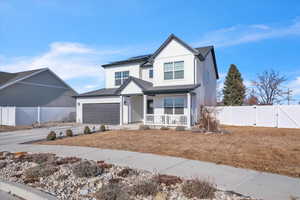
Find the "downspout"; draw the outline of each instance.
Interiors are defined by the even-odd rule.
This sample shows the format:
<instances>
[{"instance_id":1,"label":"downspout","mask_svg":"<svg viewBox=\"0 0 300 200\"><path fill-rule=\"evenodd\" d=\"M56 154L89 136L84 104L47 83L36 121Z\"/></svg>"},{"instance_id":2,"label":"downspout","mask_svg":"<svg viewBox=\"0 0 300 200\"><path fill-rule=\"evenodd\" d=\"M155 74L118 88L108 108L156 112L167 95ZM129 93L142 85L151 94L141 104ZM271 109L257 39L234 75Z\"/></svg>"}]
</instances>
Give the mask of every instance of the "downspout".
<instances>
[{"instance_id":1,"label":"downspout","mask_svg":"<svg viewBox=\"0 0 300 200\"><path fill-rule=\"evenodd\" d=\"M194 56L194 86L196 83L196 77L195 79L196 75L196 56Z\"/></svg>"}]
</instances>

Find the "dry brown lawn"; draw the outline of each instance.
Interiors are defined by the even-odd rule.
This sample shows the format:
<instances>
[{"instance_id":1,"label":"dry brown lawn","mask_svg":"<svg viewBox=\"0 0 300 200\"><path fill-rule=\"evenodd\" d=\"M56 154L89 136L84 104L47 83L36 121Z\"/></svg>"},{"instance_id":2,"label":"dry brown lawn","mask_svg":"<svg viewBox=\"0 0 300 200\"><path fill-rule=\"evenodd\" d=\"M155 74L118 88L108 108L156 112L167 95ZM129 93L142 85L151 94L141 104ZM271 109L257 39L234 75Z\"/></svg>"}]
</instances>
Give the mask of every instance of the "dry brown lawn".
<instances>
[{"instance_id":1,"label":"dry brown lawn","mask_svg":"<svg viewBox=\"0 0 300 200\"><path fill-rule=\"evenodd\" d=\"M67 138L59 140L46 142L39 142L39 144L53 144L94 147L106 149L113 149L133 151L180 157L197 160L213 162L219 164L224 164L243 168L247 168L281 174L296 177L300 177L300 130L293 129L260 128L252 127L224 127L233 134L219 135L207 135L185 131L179 132L172 130L163 131L159 130L135 131L109 131L104 133L79 136L71 138Z\"/></svg>"}]
</instances>

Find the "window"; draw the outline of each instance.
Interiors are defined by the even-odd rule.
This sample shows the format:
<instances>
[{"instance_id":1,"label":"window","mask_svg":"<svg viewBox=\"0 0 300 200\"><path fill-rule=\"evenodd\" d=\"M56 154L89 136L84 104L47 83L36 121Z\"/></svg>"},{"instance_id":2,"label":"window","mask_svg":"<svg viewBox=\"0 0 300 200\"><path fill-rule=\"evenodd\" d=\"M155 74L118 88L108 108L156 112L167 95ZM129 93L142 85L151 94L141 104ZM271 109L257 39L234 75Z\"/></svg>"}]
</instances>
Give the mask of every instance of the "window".
<instances>
[{"instance_id":1,"label":"window","mask_svg":"<svg viewBox=\"0 0 300 200\"><path fill-rule=\"evenodd\" d=\"M164 114L184 114L184 98L180 98L178 97L176 98L165 98L164 101Z\"/></svg>"},{"instance_id":2,"label":"window","mask_svg":"<svg viewBox=\"0 0 300 200\"><path fill-rule=\"evenodd\" d=\"M147 100L147 114L154 114L153 105L153 100Z\"/></svg>"},{"instance_id":3,"label":"window","mask_svg":"<svg viewBox=\"0 0 300 200\"><path fill-rule=\"evenodd\" d=\"M184 77L184 61L176 61L178 62L174 62L164 63L164 80L181 79L185 78Z\"/></svg>"},{"instance_id":4,"label":"window","mask_svg":"<svg viewBox=\"0 0 300 200\"><path fill-rule=\"evenodd\" d=\"M153 78L153 69L149 69L149 78Z\"/></svg>"},{"instance_id":5,"label":"window","mask_svg":"<svg viewBox=\"0 0 300 200\"><path fill-rule=\"evenodd\" d=\"M126 79L128 79L129 75L129 71L124 71L122 72L115 72L115 85L118 86L123 84Z\"/></svg>"}]
</instances>

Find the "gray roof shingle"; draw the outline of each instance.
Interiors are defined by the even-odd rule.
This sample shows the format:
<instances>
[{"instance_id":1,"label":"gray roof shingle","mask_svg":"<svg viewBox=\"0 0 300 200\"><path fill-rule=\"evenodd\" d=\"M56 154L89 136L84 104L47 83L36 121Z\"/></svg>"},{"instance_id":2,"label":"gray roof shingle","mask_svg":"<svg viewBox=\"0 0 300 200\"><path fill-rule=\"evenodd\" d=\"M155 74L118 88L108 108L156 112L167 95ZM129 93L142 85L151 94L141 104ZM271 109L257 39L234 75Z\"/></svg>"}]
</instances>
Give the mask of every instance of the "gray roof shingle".
<instances>
[{"instance_id":1,"label":"gray roof shingle","mask_svg":"<svg viewBox=\"0 0 300 200\"><path fill-rule=\"evenodd\" d=\"M8 84L12 83L16 81L32 74L36 72L43 71L47 69L48 68L41 68L43 69L39 69L26 71L16 73L0 72L0 87L1 87Z\"/></svg>"},{"instance_id":2,"label":"gray roof shingle","mask_svg":"<svg viewBox=\"0 0 300 200\"><path fill-rule=\"evenodd\" d=\"M119 89L117 88L105 88L97 90L96 90L80 94L74 97L85 97L100 96L118 96L117 90Z\"/></svg>"},{"instance_id":3,"label":"gray roof shingle","mask_svg":"<svg viewBox=\"0 0 300 200\"><path fill-rule=\"evenodd\" d=\"M188 92L200 86L200 84L181 85L165 86L153 87L153 84L150 82L142 80L138 78L133 77L129 77L119 88L105 88L85 93L75 96L76 97L90 97L111 96L118 96L120 95L122 90L132 81L136 83L142 90L144 94L162 94L179 93L183 93Z\"/></svg>"}]
</instances>

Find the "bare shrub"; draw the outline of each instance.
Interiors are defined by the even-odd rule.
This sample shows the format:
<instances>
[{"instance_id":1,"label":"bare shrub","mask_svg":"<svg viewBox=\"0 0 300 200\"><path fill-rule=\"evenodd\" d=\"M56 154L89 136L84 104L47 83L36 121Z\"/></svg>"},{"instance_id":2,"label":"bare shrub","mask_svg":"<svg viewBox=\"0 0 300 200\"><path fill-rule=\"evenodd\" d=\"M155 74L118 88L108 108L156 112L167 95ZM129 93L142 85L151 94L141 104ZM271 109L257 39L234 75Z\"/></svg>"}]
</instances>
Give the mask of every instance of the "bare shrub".
<instances>
[{"instance_id":1,"label":"bare shrub","mask_svg":"<svg viewBox=\"0 0 300 200\"><path fill-rule=\"evenodd\" d=\"M7 162L5 161L0 161L0 168L3 168L7 166Z\"/></svg>"},{"instance_id":2,"label":"bare shrub","mask_svg":"<svg viewBox=\"0 0 300 200\"><path fill-rule=\"evenodd\" d=\"M169 127L163 126L159 129L162 130L169 130Z\"/></svg>"},{"instance_id":3,"label":"bare shrub","mask_svg":"<svg viewBox=\"0 0 300 200\"><path fill-rule=\"evenodd\" d=\"M177 126L175 129L175 131L185 131L185 127L183 126Z\"/></svg>"},{"instance_id":4,"label":"bare shrub","mask_svg":"<svg viewBox=\"0 0 300 200\"><path fill-rule=\"evenodd\" d=\"M90 126L85 126L84 129L84 134L91 134L92 133L89 127Z\"/></svg>"},{"instance_id":5,"label":"bare shrub","mask_svg":"<svg viewBox=\"0 0 300 200\"><path fill-rule=\"evenodd\" d=\"M54 161L56 158L54 154L48 153L37 153L33 154L27 154L14 159L15 162L33 162L38 164L42 164L47 162L48 163L54 162Z\"/></svg>"},{"instance_id":6,"label":"bare shrub","mask_svg":"<svg viewBox=\"0 0 300 200\"><path fill-rule=\"evenodd\" d=\"M121 183L123 179L121 178L111 178L111 180L110 178L108 182L111 184L116 184Z\"/></svg>"},{"instance_id":7,"label":"bare shrub","mask_svg":"<svg viewBox=\"0 0 300 200\"><path fill-rule=\"evenodd\" d=\"M53 140L57 139L56 138L56 133L53 131L51 131L47 136L46 138L48 141Z\"/></svg>"},{"instance_id":8,"label":"bare shrub","mask_svg":"<svg viewBox=\"0 0 300 200\"><path fill-rule=\"evenodd\" d=\"M127 177L135 175L138 175L138 172L136 170L129 168L125 168L123 169L117 173L117 175L124 178Z\"/></svg>"},{"instance_id":9,"label":"bare shrub","mask_svg":"<svg viewBox=\"0 0 300 200\"><path fill-rule=\"evenodd\" d=\"M139 128L139 130L150 130L150 127L147 125L140 125Z\"/></svg>"},{"instance_id":10,"label":"bare shrub","mask_svg":"<svg viewBox=\"0 0 300 200\"><path fill-rule=\"evenodd\" d=\"M200 109L200 116L198 124L199 124L199 128L202 128L206 130L206 131L215 132L219 132L220 130L220 126L218 121L215 116L215 112L217 112L212 108L209 109L203 106L201 106Z\"/></svg>"},{"instance_id":11,"label":"bare shrub","mask_svg":"<svg viewBox=\"0 0 300 200\"><path fill-rule=\"evenodd\" d=\"M99 129L100 132L102 132L106 131L106 129L105 125L101 125Z\"/></svg>"},{"instance_id":12,"label":"bare shrub","mask_svg":"<svg viewBox=\"0 0 300 200\"><path fill-rule=\"evenodd\" d=\"M104 170L104 169L99 166L95 163L90 161L83 161L73 166L72 171L75 176L80 177L94 177L102 174Z\"/></svg>"},{"instance_id":13,"label":"bare shrub","mask_svg":"<svg viewBox=\"0 0 300 200\"><path fill-rule=\"evenodd\" d=\"M161 189L159 183L154 179L149 179L147 180L138 180L136 184L133 185L132 190L133 195L140 195L145 197L150 196L152 196L158 193L160 190Z\"/></svg>"},{"instance_id":14,"label":"bare shrub","mask_svg":"<svg viewBox=\"0 0 300 200\"><path fill-rule=\"evenodd\" d=\"M129 194L124 187L120 184L112 183L114 184L109 184L105 185L98 190L95 194L96 199L99 200L129 200L131 199Z\"/></svg>"},{"instance_id":15,"label":"bare shrub","mask_svg":"<svg viewBox=\"0 0 300 200\"><path fill-rule=\"evenodd\" d=\"M106 163L105 161L97 161L97 163L101 168L105 169L109 169L113 167L113 164Z\"/></svg>"},{"instance_id":16,"label":"bare shrub","mask_svg":"<svg viewBox=\"0 0 300 200\"><path fill-rule=\"evenodd\" d=\"M25 171L25 177L31 179L35 179L41 177L46 177L51 175L57 171L58 170L55 166L47 164L45 165L40 165L30 168Z\"/></svg>"},{"instance_id":17,"label":"bare shrub","mask_svg":"<svg viewBox=\"0 0 300 200\"><path fill-rule=\"evenodd\" d=\"M72 137L73 135L73 133L71 129L67 129L66 132L66 136L68 137Z\"/></svg>"},{"instance_id":18,"label":"bare shrub","mask_svg":"<svg viewBox=\"0 0 300 200\"><path fill-rule=\"evenodd\" d=\"M183 183L182 187L182 191L185 196L189 198L190 198L211 199L215 197L215 193L216 189L214 186L214 184L206 180L201 180L197 178L194 179L190 180L189 180Z\"/></svg>"},{"instance_id":19,"label":"bare shrub","mask_svg":"<svg viewBox=\"0 0 300 200\"><path fill-rule=\"evenodd\" d=\"M66 179L70 176L66 174L61 174L63 175L59 175L56 180L61 181L67 180Z\"/></svg>"},{"instance_id":20,"label":"bare shrub","mask_svg":"<svg viewBox=\"0 0 300 200\"><path fill-rule=\"evenodd\" d=\"M81 159L76 157L63 157L65 158L60 158L54 161L53 164L56 165L71 164L73 164L77 162L81 161Z\"/></svg>"},{"instance_id":21,"label":"bare shrub","mask_svg":"<svg viewBox=\"0 0 300 200\"><path fill-rule=\"evenodd\" d=\"M166 184L164 185L169 186L179 184L183 182L182 179L176 176L167 175L159 174L155 176L152 178L160 184Z\"/></svg>"}]
</instances>

